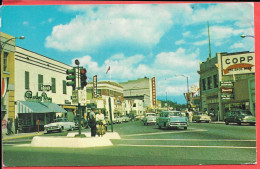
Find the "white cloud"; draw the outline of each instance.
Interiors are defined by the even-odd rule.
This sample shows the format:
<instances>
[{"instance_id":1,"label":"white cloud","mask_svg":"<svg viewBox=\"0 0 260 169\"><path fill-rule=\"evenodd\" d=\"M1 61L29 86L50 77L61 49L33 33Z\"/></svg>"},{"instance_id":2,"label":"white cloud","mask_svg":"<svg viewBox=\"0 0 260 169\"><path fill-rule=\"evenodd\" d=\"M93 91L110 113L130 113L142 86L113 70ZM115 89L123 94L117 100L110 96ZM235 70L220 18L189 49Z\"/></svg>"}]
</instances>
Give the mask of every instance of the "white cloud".
<instances>
[{"instance_id":1,"label":"white cloud","mask_svg":"<svg viewBox=\"0 0 260 169\"><path fill-rule=\"evenodd\" d=\"M209 43L209 41L207 40L201 40L203 41L199 41L192 43L197 46L201 46Z\"/></svg>"},{"instance_id":2,"label":"white cloud","mask_svg":"<svg viewBox=\"0 0 260 169\"><path fill-rule=\"evenodd\" d=\"M139 54L127 57L123 54L117 54L110 57L100 64L93 60L93 57L89 56L84 56L80 58L77 58L80 62L82 66L86 67L88 71L88 76L98 75L98 80L108 80L110 76L105 73L109 65L110 66L111 76L111 80L119 82L130 80L134 80L138 78L142 78L146 76L150 78L155 76L158 88L157 89L158 93L165 92L166 87L169 93L181 94L188 88L182 87L186 85L186 78L182 77L174 76L177 74L183 74L189 76L190 85L191 84L198 81L199 76L196 72L199 68L199 59L198 61L199 50L197 50L193 53L187 53L185 49L180 48L174 52L163 52L158 54L151 64L144 64L143 62L147 57ZM73 64L76 58L72 60Z\"/></svg>"},{"instance_id":3,"label":"white cloud","mask_svg":"<svg viewBox=\"0 0 260 169\"><path fill-rule=\"evenodd\" d=\"M236 48L244 48L244 44L242 43L235 43L231 46L230 47L231 49Z\"/></svg>"},{"instance_id":4,"label":"white cloud","mask_svg":"<svg viewBox=\"0 0 260 169\"><path fill-rule=\"evenodd\" d=\"M191 34L191 32L189 31L187 31L182 34L184 37L189 37Z\"/></svg>"},{"instance_id":5,"label":"white cloud","mask_svg":"<svg viewBox=\"0 0 260 169\"><path fill-rule=\"evenodd\" d=\"M23 23L22 24L26 26L27 25L29 25L29 22L27 21L23 21Z\"/></svg>"},{"instance_id":6,"label":"white cloud","mask_svg":"<svg viewBox=\"0 0 260 169\"><path fill-rule=\"evenodd\" d=\"M185 43L185 40L181 39L183 40L176 41L175 43L176 45L180 45Z\"/></svg>"},{"instance_id":7,"label":"white cloud","mask_svg":"<svg viewBox=\"0 0 260 169\"><path fill-rule=\"evenodd\" d=\"M80 9L80 10L85 12L85 14L78 15L67 24L56 25L53 29L51 34L46 39L46 47L53 48L64 51L72 50L73 51L90 50L99 47L104 44L111 43L116 41L121 43L125 41L147 47L157 44L162 36L167 32L172 25L171 15L169 11L164 9L169 8L164 5L113 5L111 6L99 6L91 8L87 6L83 8L72 6L72 10ZM156 15L153 14L156 10Z\"/></svg>"}]
</instances>

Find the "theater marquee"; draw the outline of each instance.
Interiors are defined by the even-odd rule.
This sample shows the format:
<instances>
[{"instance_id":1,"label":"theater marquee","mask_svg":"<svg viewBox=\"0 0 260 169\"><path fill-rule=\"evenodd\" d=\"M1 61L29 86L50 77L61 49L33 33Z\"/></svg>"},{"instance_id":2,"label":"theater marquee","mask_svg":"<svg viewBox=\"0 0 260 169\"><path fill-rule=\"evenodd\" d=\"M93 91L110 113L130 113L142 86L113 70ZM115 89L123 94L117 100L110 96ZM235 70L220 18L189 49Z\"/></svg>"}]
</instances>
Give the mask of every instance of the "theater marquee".
<instances>
[{"instance_id":1,"label":"theater marquee","mask_svg":"<svg viewBox=\"0 0 260 169\"><path fill-rule=\"evenodd\" d=\"M223 55L221 59L222 61L222 75L227 75L240 74L251 73L255 73L255 53L242 53L244 54L228 55Z\"/></svg>"}]
</instances>

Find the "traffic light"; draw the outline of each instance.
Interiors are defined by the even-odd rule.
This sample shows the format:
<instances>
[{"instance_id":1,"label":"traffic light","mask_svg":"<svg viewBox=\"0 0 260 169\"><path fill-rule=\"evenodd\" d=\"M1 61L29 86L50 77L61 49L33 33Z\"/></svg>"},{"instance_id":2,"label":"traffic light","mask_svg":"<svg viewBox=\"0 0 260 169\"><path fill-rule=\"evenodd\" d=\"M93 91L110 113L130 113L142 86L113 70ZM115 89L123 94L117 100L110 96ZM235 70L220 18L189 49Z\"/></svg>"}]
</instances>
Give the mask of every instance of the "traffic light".
<instances>
[{"instance_id":1,"label":"traffic light","mask_svg":"<svg viewBox=\"0 0 260 169\"><path fill-rule=\"evenodd\" d=\"M72 69L68 69L67 68L66 73L68 76L67 75L66 80L72 80L68 82L65 84L68 86L72 86L73 90L75 90L76 86L76 69L74 68Z\"/></svg>"},{"instance_id":2,"label":"traffic light","mask_svg":"<svg viewBox=\"0 0 260 169\"><path fill-rule=\"evenodd\" d=\"M80 68L80 77L81 89L83 89L87 84L87 75L86 77L87 70L84 68Z\"/></svg>"}]
</instances>

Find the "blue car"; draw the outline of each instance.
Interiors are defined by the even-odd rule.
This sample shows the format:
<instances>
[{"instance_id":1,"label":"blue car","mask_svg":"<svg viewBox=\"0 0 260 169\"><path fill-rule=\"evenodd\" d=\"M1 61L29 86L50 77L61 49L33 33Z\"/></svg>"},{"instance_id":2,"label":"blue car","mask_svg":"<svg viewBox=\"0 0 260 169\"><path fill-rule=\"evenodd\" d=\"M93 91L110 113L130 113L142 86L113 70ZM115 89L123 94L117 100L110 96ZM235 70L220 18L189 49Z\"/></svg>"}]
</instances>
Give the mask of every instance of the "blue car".
<instances>
[{"instance_id":1,"label":"blue car","mask_svg":"<svg viewBox=\"0 0 260 169\"><path fill-rule=\"evenodd\" d=\"M187 117L183 116L181 112L179 111L164 111L160 113L159 112L159 116L156 120L156 124L158 125L158 128L163 128L161 127L168 128L180 128L180 127L185 129L186 131L188 127L188 121Z\"/></svg>"}]
</instances>

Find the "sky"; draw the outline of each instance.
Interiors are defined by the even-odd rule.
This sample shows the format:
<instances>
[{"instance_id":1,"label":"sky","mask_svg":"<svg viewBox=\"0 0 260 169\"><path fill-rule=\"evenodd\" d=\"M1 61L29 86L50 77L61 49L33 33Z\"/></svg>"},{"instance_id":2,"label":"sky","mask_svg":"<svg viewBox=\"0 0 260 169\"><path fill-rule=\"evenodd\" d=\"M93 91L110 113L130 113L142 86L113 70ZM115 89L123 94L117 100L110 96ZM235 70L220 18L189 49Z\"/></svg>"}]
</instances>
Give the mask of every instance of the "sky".
<instances>
[{"instance_id":1,"label":"sky","mask_svg":"<svg viewBox=\"0 0 260 169\"><path fill-rule=\"evenodd\" d=\"M241 34L250 35L254 35L254 3L203 3L135 4L89 5L42 5L34 6L2 6L0 10L1 22L1 31L16 37L23 35L25 39L16 41L16 45L18 46L64 63L70 65L75 66L74 62L77 58L80 62L80 66L84 66L87 70L88 81L92 81L92 75L98 75L98 81L109 80L111 72L111 81L120 82L124 82L146 77L151 78L156 76L156 89L157 99L166 100L170 100L182 104L186 103L183 93L187 91L187 78L188 76L189 87L194 86L199 86L199 74L197 73L200 63L206 61L209 55L208 26L209 24L211 52L211 57L215 57L217 52L226 52L231 53L236 52L247 51L254 52L254 38L241 38ZM106 71L110 65L110 72L106 74Z\"/></svg>"}]
</instances>

